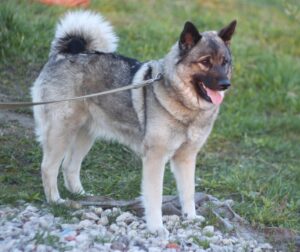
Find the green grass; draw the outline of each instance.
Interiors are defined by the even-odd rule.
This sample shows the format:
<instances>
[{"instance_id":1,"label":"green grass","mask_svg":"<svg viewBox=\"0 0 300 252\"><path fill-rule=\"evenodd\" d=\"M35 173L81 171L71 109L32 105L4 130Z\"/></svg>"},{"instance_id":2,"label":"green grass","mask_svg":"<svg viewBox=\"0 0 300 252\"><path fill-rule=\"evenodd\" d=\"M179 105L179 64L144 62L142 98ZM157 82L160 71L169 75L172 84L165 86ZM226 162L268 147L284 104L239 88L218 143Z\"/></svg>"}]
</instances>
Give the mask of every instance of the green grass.
<instances>
[{"instance_id":1,"label":"green grass","mask_svg":"<svg viewBox=\"0 0 300 252\"><path fill-rule=\"evenodd\" d=\"M194 236L190 238L193 238L193 242L199 246L206 250L206 249L210 248L210 242L207 240L201 240L196 236Z\"/></svg>"},{"instance_id":2,"label":"green grass","mask_svg":"<svg viewBox=\"0 0 300 252\"><path fill-rule=\"evenodd\" d=\"M63 244L63 243L59 241L59 237L49 234L49 232L45 231L44 232L40 232L36 234L32 240L36 246L41 245L39 244L49 246L59 251L64 251L71 250L72 248L71 246L67 246Z\"/></svg>"},{"instance_id":3,"label":"green grass","mask_svg":"<svg viewBox=\"0 0 300 252\"><path fill-rule=\"evenodd\" d=\"M192 20L200 30L219 29L234 19L238 20L237 32L232 42L232 50L234 57L234 67L233 86L226 98L213 131L206 145L199 155L197 166L197 177L202 178L197 187L197 191L205 191L221 198L233 198L236 202L234 209L256 226L273 226L289 228L300 231L300 70L300 52L299 13L300 7L297 1L272 0L250 1L243 0L185 1L110 1L92 1L91 9L101 11L113 24L121 39L119 49L122 54L142 60L162 58L177 39L186 20ZM47 58L56 20L66 9L59 7L49 7L30 1L13 0L0 3L0 93L8 96L29 99L29 87ZM38 203L44 201L39 168L41 157L41 151L33 136L32 132L23 130L15 123L9 125L2 122L0 140L0 200L2 204L15 202L20 199ZM118 144L98 142L84 162L82 171L83 183L87 191L117 198L131 198L139 195L141 174L141 162L132 152ZM176 187L171 173L167 169L165 179L165 194L176 194ZM64 189L60 177L60 188L64 197L72 197ZM28 109L19 113L31 113Z\"/></svg>"}]
</instances>

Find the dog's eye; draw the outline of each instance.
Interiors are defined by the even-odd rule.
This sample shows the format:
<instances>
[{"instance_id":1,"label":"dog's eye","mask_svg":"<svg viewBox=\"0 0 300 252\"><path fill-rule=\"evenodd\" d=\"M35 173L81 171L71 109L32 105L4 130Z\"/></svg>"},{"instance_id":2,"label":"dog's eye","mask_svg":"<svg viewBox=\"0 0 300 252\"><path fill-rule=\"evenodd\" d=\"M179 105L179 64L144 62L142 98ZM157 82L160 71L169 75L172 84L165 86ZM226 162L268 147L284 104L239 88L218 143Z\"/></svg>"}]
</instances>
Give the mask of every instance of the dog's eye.
<instances>
[{"instance_id":1,"label":"dog's eye","mask_svg":"<svg viewBox=\"0 0 300 252\"><path fill-rule=\"evenodd\" d=\"M222 62L222 66L224 66L230 62L224 57Z\"/></svg>"},{"instance_id":2,"label":"dog's eye","mask_svg":"<svg viewBox=\"0 0 300 252\"><path fill-rule=\"evenodd\" d=\"M210 58L206 58L204 59L199 61L199 63L207 68L211 68L211 63L209 59Z\"/></svg>"}]
</instances>

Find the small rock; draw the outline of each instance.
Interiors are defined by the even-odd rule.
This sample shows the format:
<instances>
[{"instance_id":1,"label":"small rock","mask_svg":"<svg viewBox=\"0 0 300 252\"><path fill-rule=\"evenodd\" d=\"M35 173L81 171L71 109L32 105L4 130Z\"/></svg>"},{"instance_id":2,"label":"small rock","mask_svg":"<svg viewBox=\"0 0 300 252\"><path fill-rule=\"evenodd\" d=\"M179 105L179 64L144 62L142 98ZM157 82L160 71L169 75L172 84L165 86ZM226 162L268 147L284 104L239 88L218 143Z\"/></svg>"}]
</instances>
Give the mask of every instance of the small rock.
<instances>
[{"instance_id":1,"label":"small rock","mask_svg":"<svg viewBox=\"0 0 300 252\"><path fill-rule=\"evenodd\" d=\"M102 216L98 221L97 223L101 225L106 226L109 222L108 217L106 216Z\"/></svg>"},{"instance_id":2,"label":"small rock","mask_svg":"<svg viewBox=\"0 0 300 252\"><path fill-rule=\"evenodd\" d=\"M76 236L73 236L72 235L64 237L64 240L69 241L75 241L76 240Z\"/></svg>"},{"instance_id":3,"label":"small rock","mask_svg":"<svg viewBox=\"0 0 300 252\"><path fill-rule=\"evenodd\" d=\"M114 223L110 225L110 230L115 231L113 232L118 232L120 228L115 224Z\"/></svg>"},{"instance_id":4,"label":"small rock","mask_svg":"<svg viewBox=\"0 0 300 252\"><path fill-rule=\"evenodd\" d=\"M105 209L107 210L103 211L102 216L110 216L112 212L111 209Z\"/></svg>"},{"instance_id":5,"label":"small rock","mask_svg":"<svg viewBox=\"0 0 300 252\"><path fill-rule=\"evenodd\" d=\"M134 230L138 228L139 224L139 222L137 221L133 221L133 222L129 224L128 228L130 229L134 229Z\"/></svg>"},{"instance_id":6,"label":"small rock","mask_svg":"<svg viewBox=\"0 0 300 252\"><path fill-rule=\"evenodd\" d=\"M104 210L100 207L98 207L94 209L95 214L97 214L98 216L102 216L101 215L103 211Z\"/></svg>"},{"instance_id":7,"label":"small rock","mask_svg":"<svg viewBox=\"0 0 300 252\"><path fill-rule=\"evenodd\" d=\"M86 242L90 240L89 236L87 234L83 233L79 234L76 238L76 240L79 242Z\"/></svg>"},{"instance_id":8,"label":"small rock","mask_svg":"<svg viewBox=\"0 0 300 252\"><path fill-rule=\"evenodd\" d=\"M29 207L28 205L24 211L27 212L38 212L39 211L36 207L29 205Z\"/></svg>"},{"instance_id":9,"label":"small rock","mask_svg":"<svg viewBox=\"0 0 300 252\"><path fill-rule=\"evenodd\" d=\"M121 212L119 208L113 207L112 212L114 214L119 214Z\"/></svg>"},{"instance_id":10,"label":"small rock","mask_svg":"<svg viewBox=\"0 0 300 252\"><path fill-rule=\"evenodd\" d=\"M180 246L176 243L168 243L166 246L166 248L171 249L179 250L180 248Z\"/></svg>"},{"instance_id":11,"label":"small rock","mask_svg":"<svg viewBox=\"0 0 300 252\"><path fill-rule=\"evenodd\" d=\"M68 247L75 247L76 245L76 240L71 240L73 241L69 241L67 244Z\"/></svg>"},{"instance_id":12,"label":"small rock","mask_svg":"<svg viewBox=\"0 0 300 252\"><path fill-rule=\"evenodd\" d=\"M53 225L54 218L52 217L54 216L45 215L47 216L43 216L39 218L39 225L43 228L47 228L51 226L52 225Z\"/></svg>"},{"instance_id":13,"label":"small rock","mask_svg":"<svg viewBox=\"0 0 300 252\"><path fill-rule=\"evenodd\" d=\"M197 222L201 222L201 223L205 222L205 217L204 217L201 215L196 215L195 221L196 219Z\"/></svg>"},{"instance_id":14,"label":"small rock","mask_svg":"<svg viewBox=\"0 0 300 252\"><path fill-rule=\"evenodd\" d=\"M219 242L220 238L218 236L214 235L214 236L207 238L210 242L215 243Z\"/></svg>"},{"instance_id":15,"label":"small rock","mask_svg":"<svg viewBox=\"0 0 300 252\"><path fill-rule=\"evenodd\" d=\"M115 242L113 242L110 247L111 249L116 250L122 251L125 250L126 246L122 243L117 241Z\"/></svg>"},{"instance_id":16,"label":"small rock","mask_svg":"<svg viewBox=\"0 0 300 252\"><path fill-rule=\"evenodd\" d=\"M134 247L137 248L137 251L148 251L148 249L145 245L145 242L141 241L137 240L139 241L135 240Z\"/></svg>"},{"instance_id":17,"label":"small rock","mask_svg":"<svg viewBox=\"0 0 300 252\"><path fill-rule=\"evenodd\" d=\"M36 246L33 244L29 244L27 245L26 246L24 251L26 252L33 251L34 251Z\"/></svg>"},{"instance_id":18,"label":"small rock","mask_svg":"<svg viewBox=\"0 0 300 252\"><path fill-rule=\"evenodd\" d=\"M223 239L222 242L224 245L231 245L233 243L232 239Z\"/></svg>"},{"instance_id":19,"label":"small rock","mask_svg":"<svg viewBox=\"0 0 300 252\"><path fill-rule=\"evenodd\" d=\"M42 244L38 244L40 245L37 245L36 252L47 252L47 246Z\"/></svg>"},{"instance_id":20,"label":"small rock","mask_svg":"<svg viewBox=\"0 0 300 252\"><path fill-rule=\"evenodd\" d=\"M132 214L128 212L125 212L123 213L119 216L116 218L116 222L118 223L123 222L127 223L128 221L132 221L134 218Z\"/></svg>"},{"instance_id":21,"label":"small rock","mask_svg":"<svg viewBox=\"0 0 300 252\"><path fill-rule=\"evenodd\" d=\"M89 220L82 220L84 221L80 221L78 225L80 229L81 228L86 228L92 225L93 223Z\"/></svg>"},{"instance_id":22,"label":"small rock","mask_svg":"<svg viewBox=\"0 0 300 252\"><path fill-rule=\"evenodd\" d=\"M209 226L205 226L202 231L204 235L213 235L214 231L214 226L208 225Z\"/></svg>"},{"instance_id":23,"label":"small rock","mask_svg":"<svg viewBox=\"0 0 300 252\"><path fill-rule=\"evenodd\" d=\"M87 219L95 221L97 221L99 218L95 213L91 212L86 212L88 213L83 213L82 218L83 219Z\"/></svg>"},{"instance_id":24,"label":"small rock","mask_svg":"<svg viewBox=\"0 0 300 252\"><path fill-rule=\"evenodd\" d=\"M133 238L137 236L138 234L136 230L130 230L128 231L128 235L131 239L131 236Z\"/></svg>"},{"instance_id":25,"label":"small rock","mask_svg":"<svg viewBox=\"0 0 300 252\"><path fill-rule=\"evenodd\" d=\"M14 247L12 246L16 243L15 242L14 240L10 240L6 241L3 245L2 243L0 248L3 250L1 251L9 251Z\"/></svg>"},{"instance_id":26,"label":"small rock","mask_svg":"<svg viewBox=\"0 0 300 252\"><path fill-rule=\"evenodd\" d=\"M70 215L75 216L79 217L82 216L85 211L84 209L80 209L80 210L75 211Z\"/></svg>"},{"instance_id":27,"label":"small rock","mask_svg":"<svg viewBox=\"0 0 300 252\"><path fill-rule=\"evenodd\" d=\"M273 249L273 247L268 243L263 243L265 244L261 244L260 243L259 248L264 249Z\"/></svg>"},{"instance_id":28,"label":"small rock","mask_svg":"<svg viewBox=\"0 0 300 252\"><path fill-rule=\"evenodd\" d=\"M66 229L62 231L58 236L60 237L60 241L62 242L67 241L71 241L76 240L77 232L74 230L70 229Z\"/></svg>"},{"instance_id":29,"label":"small rock","mask_svg":"<svg viewBox=\"0 0 300 252\"><path fill-rule=\"evenodd\" d=\"M225 248L222 246L217 245L213 244L210 244L211 251L214 252L225 252L226 251L227 252L226 248Z\"/></svg>"},{"instance_id":30,"label":"small rock","mask_svg":"<svg viewBox=\"0 0 300 252\"><path fill-rule=\"evenodd\" d=\"M148 250L148 252L160 252L163 250L161 248L155 247L149 247Z\"/></svg>"}]
</instances>

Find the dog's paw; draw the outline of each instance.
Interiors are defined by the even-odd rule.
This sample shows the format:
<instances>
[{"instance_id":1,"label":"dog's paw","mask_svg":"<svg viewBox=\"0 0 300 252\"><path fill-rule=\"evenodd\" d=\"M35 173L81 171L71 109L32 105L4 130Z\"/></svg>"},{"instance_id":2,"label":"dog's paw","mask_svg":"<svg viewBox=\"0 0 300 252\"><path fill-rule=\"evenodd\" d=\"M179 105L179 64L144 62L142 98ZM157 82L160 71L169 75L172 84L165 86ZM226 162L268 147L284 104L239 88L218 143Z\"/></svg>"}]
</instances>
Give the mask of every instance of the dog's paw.
<instances>
[{"instance_id":1,"label":"dog's paw","mask_svg":"<svg viewBox=\"0 0 300 252\"><path fill-rule=\"evenodd\" d=\"M56 198L58 199L49 200L48 203L51 204L57 205L61 205L66 203L66 200L61 198Z\"/></svg>"},{"instance_id":2,"label":"dog's paw","mask_svg":"<svg viewBox=\"0 0 300 252\"><path fill-rule=\"evenodd\" d=\"M90 192L88 192L83 189L82 190L75 192L73 192L74 195L83 196L94 196L94 194Z\"/></svg>"},{"instance_id":3,"label":"dog's paw","mask_svg":"<svg viewBox=\"0 0 300 252\"><path fill-rule=\"evenodd\" d=\"M148 225L148 231L149 229L150 233L154 234L156 236L163 238L168 238L169 236L169 231L163 226L153 227L149 227Z\"/></svg>"},{"instance_id":4,"label":"dog's paw","mask_svg":"<svg viewBox=\"0 0 300 252\"><path fill-rule=\"evenodd\" d=\"M70 199L66 200L64 205L70 208L74 209L78 209L82 208L82 207L81 203L73 200L68 200Z\"/></svg>"},{"instance_id":5,"label":"dog's paw","mask_svg":"<svg viewBox=\"0 0 300 252\"><path fill-rule=\"evenodd\" d=\"M184 214L183 218L187 220L195 221L196 222L204 222L205 220L205 218L203 216L194 214L192 215L190 215Z\"/></svg>"},{"instance_id":6,"label":"dog's paw","mask_svg":"<svg viewBox=\"0 0 300 252\"><path fill-rule=\"evenodd\" d=\"M94 194L90 192L82 191L80 194L80 195L85 196L94 196Z\"/></svg>"}]
</instances>

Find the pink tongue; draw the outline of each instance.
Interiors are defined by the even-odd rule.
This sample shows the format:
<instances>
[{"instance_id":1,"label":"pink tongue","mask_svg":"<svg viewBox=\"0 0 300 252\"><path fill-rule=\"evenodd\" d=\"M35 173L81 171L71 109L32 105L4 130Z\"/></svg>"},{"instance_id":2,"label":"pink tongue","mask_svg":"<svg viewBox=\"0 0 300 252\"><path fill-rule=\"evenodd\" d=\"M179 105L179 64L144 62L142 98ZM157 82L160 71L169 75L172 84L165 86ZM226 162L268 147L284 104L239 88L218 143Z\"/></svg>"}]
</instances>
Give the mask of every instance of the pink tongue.
<instances>
[{"instance_id":1,"label":"pink tongue","mask_svg":"<svg viewBox=\"0 0 300 252\"><path fill-rule=\"evenodd\" d=\"M211 99L213 104L217 105L221 104L223 100L223 96L221 95L219 91L215 91L210 89L206 87L204 87L207 93L207 94Z\"/></svg>"}]
</instances>

